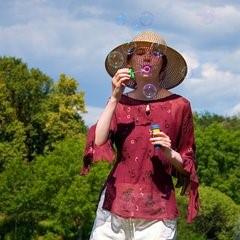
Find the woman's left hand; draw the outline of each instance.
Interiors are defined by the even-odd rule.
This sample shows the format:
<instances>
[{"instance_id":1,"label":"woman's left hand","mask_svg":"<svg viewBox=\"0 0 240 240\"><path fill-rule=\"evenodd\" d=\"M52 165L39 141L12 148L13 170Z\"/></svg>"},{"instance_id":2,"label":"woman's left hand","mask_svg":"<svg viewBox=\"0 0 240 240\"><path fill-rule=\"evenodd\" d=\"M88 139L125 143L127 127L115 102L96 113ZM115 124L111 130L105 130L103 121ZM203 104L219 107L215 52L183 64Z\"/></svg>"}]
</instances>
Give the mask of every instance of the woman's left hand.
<instances>
[{"instance_id":1,"label":"woman's left hand","mask_svg":"<svg viewBox=\"0 0 240 240\"><path fill-rule=\"evenodd\" d=\"M150 142L154 145L159 145L161 146L160 149L163 153L166 158L170 160L170 161L175 167L178 171L186 175L188 174L183 168L183 160L180 154L172 149L171 146L171 140L169 136L164 133L165 132L159 131L161 132L155 132L151 133L152 137L150 138Z\"/></svg>"},{"instance_id":2,"label":"woman's left hand","mask_svg":"<svg viewBox=\"0 0 240 240\"><path fill-rule=\"evenodd\" d=\"M150 138L150 142L154 145L159 145L161 146L161 150L163 151L167 151L171 150L171 140L168 135L167 136L164 132L160 131L161 132L156 132L152 133L152 137Z\"/></svg>"}]
</instances>

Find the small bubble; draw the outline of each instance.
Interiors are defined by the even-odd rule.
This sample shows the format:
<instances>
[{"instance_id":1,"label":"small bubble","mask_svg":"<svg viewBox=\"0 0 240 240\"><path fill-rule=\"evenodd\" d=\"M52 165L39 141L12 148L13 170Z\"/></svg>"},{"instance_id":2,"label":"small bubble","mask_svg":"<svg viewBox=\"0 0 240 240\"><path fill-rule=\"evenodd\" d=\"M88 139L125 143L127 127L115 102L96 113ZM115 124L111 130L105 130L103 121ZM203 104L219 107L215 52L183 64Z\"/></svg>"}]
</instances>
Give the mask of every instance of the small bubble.
<instances>
[{"instance_id":1,"label":"small bubble","mask_svg":"<svg viewBox=\"0 0 240 240\"><path fill-rule=\"evenodd\" d=\"M107 60L110 66L114 68L119 68L123 66L124 61L124 57L122 53L117 51L114 51L112 52L108 55Z\"/></svg>"},{"instance_id":2,"label":"small bubble","mask_svg":"<svg viewBox=\"0 0 240 240\"><path fill-rule=\"evenodd\" d=\"M119 25L125 25L127 21L127 19L125 15L124 14L120 14L115 18L115 22Z\"/></svg>"},{"instance_id":3,"label":"small bubble","mask_svg":"<svg viewBox=\"0 0 240 240\"><path fill-rule=\"evenodd\" d=\"M210 24L214 22L215 18L215 13L213 9L211 8L206 8L201 15L204 23L206 24Z\"/></svg>"},{"instance_id":4,"label":"small bubble","mask_svg":"<svg viewBox=\"0 0 240 240\"><path fill-rule=\"evenodd\" d=\"M136 43L135 43L131 41L127 41L126 43L122 45L122 48L123 52L130 55L131 54L133 54L136 49Z\"/></svg>"},{"instance_id":5,"label":"small bubble","mask_svg":"<svg viewBox=\"0 0 240 240\"><path fill-rule=\"evenodd\" d=\"M130 35L131 36L135 36L139 34L139 33L143 31L143 25L141 23L137 22L133 22L130 27L131 32Z\"/></svg>"},{"instance_id":6,"label":"small bubble","mask_svg":"<svg viewBox=\"0 0 240 240\"><path fill-rule=\"evenodd\" d=\"M143 93L146 97L150 99L154 97L155 95L156 97L157 91L157 87L156 89L155 85L151 84L146 84L143 88Z\"/></svg>"},{"instance_id":7,"label":"small bubble","mask_svg":"<svg viewBox=\"0 0 240 240\"><path fill-rule=\"evenodd\" d=\"M150 26L152 23L154 19L154 17L152 13L150 12L143 12L140 17L139 19L140 23L144 26Z\"/></svg>"},{"instance_id":8,"label":"small bubble","mask_svg":"<svg viewBox=\"0 0 240 240\"><path fill-rule=\"evenodd\" d=\"M160 43L155 43L153 46L154 51L159 53L159 57L165 55L167 51L167 44L165 41Z\"/></svg>"}]
</instances>

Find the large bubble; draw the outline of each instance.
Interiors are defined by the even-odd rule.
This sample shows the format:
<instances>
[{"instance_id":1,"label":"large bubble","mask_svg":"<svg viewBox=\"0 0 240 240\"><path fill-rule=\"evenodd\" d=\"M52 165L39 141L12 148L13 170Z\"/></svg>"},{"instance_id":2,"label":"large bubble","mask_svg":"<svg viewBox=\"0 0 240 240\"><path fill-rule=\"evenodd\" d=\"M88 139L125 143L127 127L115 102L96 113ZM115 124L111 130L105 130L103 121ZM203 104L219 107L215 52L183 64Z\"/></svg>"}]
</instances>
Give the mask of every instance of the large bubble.
<instances>
[{"instance_id":1,"label":"large bubble","mask_svg":"<svg viewBox=\"0 0 240 240\"><path fill-rule=\"evenodd\" d=\"M123 66L124 62L124 57L122 53L117 51L114 51L112 52L108 55L107 60L110 66L114 68L121 68Z\"/></svg>"}]
</instances>

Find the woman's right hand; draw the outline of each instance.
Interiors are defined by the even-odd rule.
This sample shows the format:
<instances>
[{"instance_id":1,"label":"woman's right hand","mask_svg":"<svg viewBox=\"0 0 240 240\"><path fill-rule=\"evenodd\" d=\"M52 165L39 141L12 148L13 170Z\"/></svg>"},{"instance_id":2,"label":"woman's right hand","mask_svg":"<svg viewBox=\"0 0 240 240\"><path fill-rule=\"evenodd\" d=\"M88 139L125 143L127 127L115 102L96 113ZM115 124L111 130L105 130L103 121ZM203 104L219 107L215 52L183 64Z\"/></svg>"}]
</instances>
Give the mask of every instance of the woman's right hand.
<instances>
[{"instance_id":1,"label":"woman's right hand","mask_svg":"<svg viewBox=\"0 0 240 240\"><path fill-rule=\"evenodd\" d=\"M121 68L123 69L119 69L113 77L112 80L112 97L115 98L117 99L115 100L120 100L122 94L126 86L126 84L129 80L130 79L130 75L129 68Z\"/></svg>"}]
</instances>

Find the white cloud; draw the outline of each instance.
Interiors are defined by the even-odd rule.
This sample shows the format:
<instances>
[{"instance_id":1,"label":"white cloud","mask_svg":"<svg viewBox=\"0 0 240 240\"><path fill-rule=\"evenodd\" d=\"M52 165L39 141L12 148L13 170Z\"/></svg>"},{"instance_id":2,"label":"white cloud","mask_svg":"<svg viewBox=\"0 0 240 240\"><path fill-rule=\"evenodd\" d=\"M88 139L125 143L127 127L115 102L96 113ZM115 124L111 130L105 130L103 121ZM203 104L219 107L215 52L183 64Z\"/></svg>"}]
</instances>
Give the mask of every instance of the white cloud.
<instances>
[{"instance_id":1,"label":"white cloud","mask_svg":"<svg viewBox=\"0 0 240 240\"><path fill-rule=\"evenodd\" d=\"M87 16L88 18L92 17L96 18L97 17L101 17L104 12L104 10L100 7L98 7L94 5L80 5L72 4L71 9L71 14L75 15L76 16L82 16L80 15Z\"/></svg>"},{"instance_id":2,"label":"white cloud","mask_svg":"<svg viewBox=\"0 0 240 240\"><path fill-rule=\"evenodd\" d=\"M187 66L188 70L186 78L192 78L194 76L194 72L199 68L200 64L197 58L197 56L193 49L192 51L184 52L181 53L186 61Z\"/></svg>"},{"instance_id":3,"label":"white cloud","mask_svg":"<svg viewBox=\"0 0 240 240\"><path fill-rule=\"evenodd\" d=\"M240 102L237 104L231 109L229 111L227 114L231 116L240 116Z\"/></svg>"},{"instance_id":4,"label":"white cloud","mask_svg":"<svg viewBox=\"0 0 240 240\"><path fill-rule=\"evenodd\" d=\"M219 100L224 97L227 98L232 96L236 96L239 94L240 84L240 75L236 75L233 73L229 71L224 71L219 69L217 65L212 63L206 63L201 66L201 76L198 78L193 78L188 81L188 86L187 84L188 89L192 91L194 95L199 96L204 96L206 101L206 99L211 99L211 100L215 98Z\"/></svg>"},{"instance_id":5,"label":"white cloud","mask_svg":"<svg viewBox=\"0 0 240 240\"><path fill-rule=\"evenodd\" d=\"M220 114L227 114L234 105L240 101L239 88L240 90L240 75L227 70L226 71L219 69L218 65L211 63L205 63L200 66L201 71L199 77L187 78L183 84L184 89L188 96L192 101L193 107L199 111L208 111Z\"/></svg>"},{"instance_id":6,"label":"white cloud","mask_svg":"<svg viewBox=\"0 0 240 240\"><path fill-rule=\"evenodd\" d=\"M220 26L226 30L231 31L235 31L237 27L239 30L239 25L238 23L240 22L239 7L227 4L222 7L216 7L215 9L216 13L216 17Z\"/></svg>"}]
</instances>

